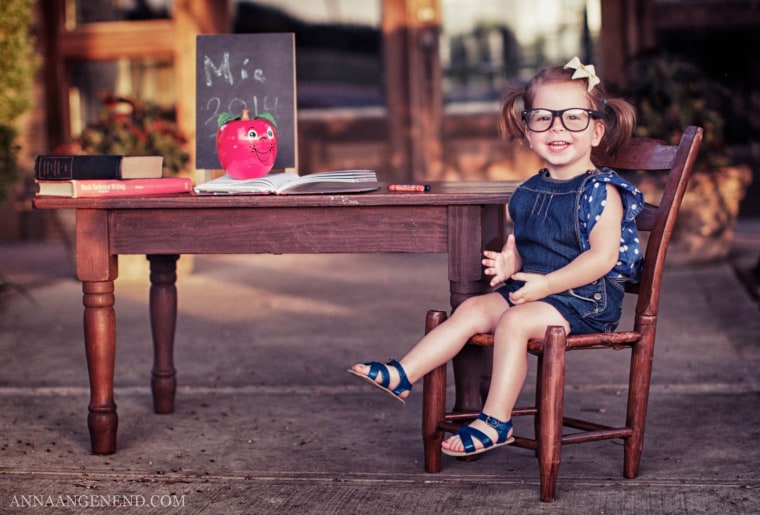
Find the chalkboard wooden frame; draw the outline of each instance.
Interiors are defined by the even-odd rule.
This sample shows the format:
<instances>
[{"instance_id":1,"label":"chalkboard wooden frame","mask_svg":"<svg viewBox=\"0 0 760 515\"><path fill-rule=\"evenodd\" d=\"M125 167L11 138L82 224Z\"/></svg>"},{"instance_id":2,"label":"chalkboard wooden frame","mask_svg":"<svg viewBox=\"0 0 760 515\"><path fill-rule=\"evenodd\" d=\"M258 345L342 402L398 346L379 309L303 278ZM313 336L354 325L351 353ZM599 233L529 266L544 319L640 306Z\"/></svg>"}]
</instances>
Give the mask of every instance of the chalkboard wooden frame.
<instances>
[{"instance_id":1,"label":"chalkboard wooden frame","mask_svg":"<svg viewBox=\"0 0 760 515\"><path fill-rule=\"evenodd\" d=\"M297 169L296 92L295 67L295 45L293 33L258 33L254 34L229 34L197 35L196 44L196 169L220 169L215 142L219 112L228 112L238 117L244 108L249 108L252 117L261 112L268 111L273 115L277 124L278 140L278 153L273 169Z\"/></svg>"}]
</instances>

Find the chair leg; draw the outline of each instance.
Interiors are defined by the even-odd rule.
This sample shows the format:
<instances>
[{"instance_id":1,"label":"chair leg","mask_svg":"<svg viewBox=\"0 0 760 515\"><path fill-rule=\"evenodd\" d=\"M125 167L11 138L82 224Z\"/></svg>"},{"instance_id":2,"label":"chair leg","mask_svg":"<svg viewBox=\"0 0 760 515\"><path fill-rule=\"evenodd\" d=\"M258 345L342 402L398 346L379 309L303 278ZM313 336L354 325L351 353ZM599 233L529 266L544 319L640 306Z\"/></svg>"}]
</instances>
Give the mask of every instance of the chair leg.
<instances>
[{"instance_id":1,"label":"chair leg","mask_svg":"<svg viewBox=\"0 0 760 515\"><path fill-rule=\"evenodd\" d=\"M626 425L633 429L633 435L625 440L624 447L624 477L631 479L637 477L642 453L650 383L651 377L655 328L654 322L647 324L641 323L642 338L632 350L628 397L627 420Z\"/></svg>"},{"instance_id":2,"label":"chair leg","mask_svg":"<svg viewBox=\"0 0 760 515\"><path fill-rule=\"evenodd\" d=\"M536 374L536 387L534 405L536 408L540 408L542 395L542 375L544 355L541 353L537 355ZM534 418L533 416L534 434L537 438L540 433L541 421L541 414L540 409L537 409ZM538 446L535 450L535 455L538 456Z\"/></svg>"},{"instance_id":3,"label":"chair leg","mask_svg":"<svg viewBox=\"0 0 760 515\"><path fill-rule=\"evenodd\" d=\"M438 423L444 419L445 415L446 393L446 364L444 363L424 376L423 387L422 431L424 450L424 463L426 472L437 473L441 471L441 446L445 432L438 429ZM429 310L426 317L425 332L427 333L444 321L448 317L444 311Z\"/></svg>"},{"instance_id":4,"label":"chair leg","mask_svg":"<svg viewBox=\"0 0 760 515\"><path fill-rule=\"evenodd\" d=\"M538 438L538 451L540 482L540 500L546 502L553 502L556 497L556 483L561 457L564 393L565 348L566 344L565 330L560 327L552 326L547 329L543 354L541 376L541 395L539 407L540 423Z\"/></svg>"}]
</instances>

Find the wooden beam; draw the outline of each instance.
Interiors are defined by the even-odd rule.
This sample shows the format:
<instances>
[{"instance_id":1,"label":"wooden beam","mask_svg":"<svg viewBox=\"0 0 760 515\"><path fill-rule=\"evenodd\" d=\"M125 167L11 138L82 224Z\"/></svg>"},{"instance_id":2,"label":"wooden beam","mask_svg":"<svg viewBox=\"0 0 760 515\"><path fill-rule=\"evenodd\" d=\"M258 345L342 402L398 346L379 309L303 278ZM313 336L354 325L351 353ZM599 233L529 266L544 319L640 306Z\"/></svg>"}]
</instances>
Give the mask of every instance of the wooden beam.
<instances>
[{"instance_id":1,"label":"wooden beam","mask_svg":"<svg viewBox=\"0 0 760 515\"><path fill-rule=\"evenodd\" d=\"M46 147L51 150L70 139L71 134L68 91L70 86L70 78L63 59L59 42L64 26L64 17L63 3L56 0L42 0L39 5L38 13L41 47L44 57L44 65L41 70L45 89L45 107L47 142Z\"/></svg>"},{"instance_id":2,"label":"wooden beam","mask_svg":"<svg viewBox=\"0 0 760 515\"><path fill-rule=\"evenodd\" d=\"M443 103L442 99L440 62L438 52L441 12L438 0L384 0L383 5L382 27L383 37L386 104L388 111L391 180L397 181L431 179L441 178L443 165L442 132Z\"/></svg>"},{"instance_id":3,"label":"wooden beam","mask_svg":"<svg viewBox=\"0 0 760 515\"><path fill-rule=\"evenodd\" d=\"M413 142L412 155L412 177L415 181L428 180L441 180L443 173L443 110L442 73L439 52L439 44L441 28L441 9L438 0L409 0L409 84Z\"/></svg>"},{"instance_id":4,"label":"wooden beam","mask_svg":"<svg viewBox=\"0 0 760 515\"><path fill-rule=\"evenodd\" d=\"M124 57L173 56L175 33L173 20L151 20L149 21L101 22L84 24L72 31L60 33L60 54L63 59L104 60L112 60Z\"/></svg>"},{"instance_id":5,"label":"wooden beam","mask_svg":"<svg viewBox=\"0 0 760 515\"><path fill-rule=\"evenodd\" d=\"M627 44L626 31L627 27L625 23L626 13L623 2L614 1L610 2L601 2L602 21L600 33L599 52L599 72L604 78L606 83L622 84L624 80L624 65L627 55Z\"/></svg>"},{"instance_id":6,"label":"wooden beam","mask_svg":"<svg viewBox=\"0 0 760 515\"><path fill-rule=\"evenodd\" d=\"M382 4L382 18L383 56L385 101L388 113L389 180L395 182L405 182L411 179L409 172L411 168L411 145L408 81L408 67L406 21L406 0L385 0Z\"/></svg>"},{"instance_id":7,"label":"wooden beam","mask_svg":"<svg viewBox=\"0 0 760 515\"><path fill-rule=\"evenodd\" d=\"M656 30L718 29L757 28L760 24L760 4L756 2L730 0L719 2L697 2L693 1L669 2L653 2L654 14L652 18Z\"/></svg>"}]
</instances>

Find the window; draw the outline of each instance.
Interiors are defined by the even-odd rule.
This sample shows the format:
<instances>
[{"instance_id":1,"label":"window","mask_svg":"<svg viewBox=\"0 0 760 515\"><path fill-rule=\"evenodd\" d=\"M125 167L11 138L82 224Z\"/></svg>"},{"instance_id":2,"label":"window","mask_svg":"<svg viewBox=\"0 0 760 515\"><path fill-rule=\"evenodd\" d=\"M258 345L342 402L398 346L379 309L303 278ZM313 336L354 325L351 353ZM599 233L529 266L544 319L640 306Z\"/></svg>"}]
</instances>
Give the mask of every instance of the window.
<instances>
[{"instance_id":1,"label":"window","mask_svg":"<svg viewBox=\"0 0 760 515\"><path fill-rule=\"evenodd\" d=\"M171 0L115 0L99 2L68 0L65 5L65 23L61 46L63 55L67 58L69 74L67 98L69 107L71 136L78 136L83 128L97 121L102 105L102 95L129 97L156 104L168 111L173 110L177 99L174 84L173 39L170 23Z\"/></svg>"},{"instance_id":2,"label":"window","mask_svg":"<svg viewBox=\"0 0 760 515\"><path fill-rule=\"evenodd\" d=\"M173 0L100 0L96 2L89 0L67 0L66 13L66 26L70 30L79 25L98 22L127 21L159 19L169 19Z\"/></svg>"},{"instance_id":3,"label":"window","mask_svg":"<svg viewBox=\"0 0 760 515\"><path fill-rule=\"evenodd\" d=\"M508 83L527 80L541 67L548 64L558 64L578 54L584 62L594 57L594 42L598 39L600 24L600 0L481 0L476 3L466 0L441 0L443 27L440 45L442 66L444 74L444 98L449 102L497 100Z\"/></svg>"},{"instance_id":4,"label":"window","mask_svg":"<svg viewBox=\"0 0 760 515\"><path fill-rule=\"evenodd\" d=\"M346 0L305 1L299 0L270 0L248 1L241 0L236 3L233 31L237 33L276 32L294 32L296 44L297 101L299 108L347 107L381 105L383 101L382 87L381 40L380 22L381 18L381 0L366 1Z\"/></svg>"}]
</instances>

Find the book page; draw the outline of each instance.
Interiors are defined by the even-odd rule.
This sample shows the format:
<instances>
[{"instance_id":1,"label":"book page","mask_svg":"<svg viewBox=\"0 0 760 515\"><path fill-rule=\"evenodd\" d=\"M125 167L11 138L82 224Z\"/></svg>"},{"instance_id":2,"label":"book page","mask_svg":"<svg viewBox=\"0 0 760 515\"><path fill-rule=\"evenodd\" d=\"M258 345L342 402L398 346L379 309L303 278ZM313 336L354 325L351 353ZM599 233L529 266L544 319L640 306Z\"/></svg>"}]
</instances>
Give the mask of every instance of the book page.
<instances>
[{"instance_id":1,"label":"book page","mask_svg":"<svg viewBox=\"0 0 760 515\"><path fill-rule=\"evenodd\" d=\"M195 191L199 193L274 193L280 186L299 177L293 173L273 173L260 178L244 180L235 179L226 174L218 178L208 182L200 184L195 187Z\"/></svg>"},{"instance_id":2,"label":"book page","mask_svg":"<svg viewBox=\"0 0 760 515\"><path fill-rule=\"evenodd\" d=\"M195 187L196 193L239 194L294 194L298 192L308 193L337 192L343 191L350 192L368 191L367 188L345 188L337 187L343 184L360 184L364 186L372 185L372 189L377 189L377 177L374 170L346 170L340 171L321 172L302 176L289 172L279 172L271 173L261 178L246 180L239 180L226 175ZM304 185L313 185L305 189Z\"/></svg>"},{"instance_id":3,"label":"book page","mask_svg":"<svg viewBox=\"0 0 760 515\"><path fill-rule=\"evenodd\" d=\"M297 177L292 181L279 187L277 191L282 192L297 188L301 189L302 185L318 183L324 184L327 187L331 187L330 183L353 183L378 182L375 170L343 170L341 171L336 171L320 172ZM309 188L312 192L318 188Z\"/></svg>"}]
</instances>

